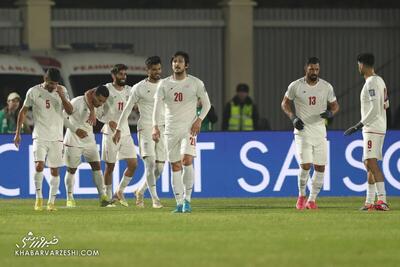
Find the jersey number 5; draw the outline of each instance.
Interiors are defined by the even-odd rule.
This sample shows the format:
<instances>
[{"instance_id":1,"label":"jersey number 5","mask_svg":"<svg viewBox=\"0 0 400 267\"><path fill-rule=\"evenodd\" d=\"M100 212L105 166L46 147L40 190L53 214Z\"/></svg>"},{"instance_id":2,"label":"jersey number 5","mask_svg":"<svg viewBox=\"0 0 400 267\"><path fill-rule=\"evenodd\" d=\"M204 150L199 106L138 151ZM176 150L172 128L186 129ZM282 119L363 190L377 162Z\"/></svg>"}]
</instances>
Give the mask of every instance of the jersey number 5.
<instances>
[{"instance_id":1,"label":"jersey number 5","mask_svg":"<svg viewBox=\"0 0 400 267\"><path fill-rule=\"evenodd\" d=\"M46 108L49 109L50 107L50 100L47 99L45 102Z\"/></svg>"},{"instance_id":2,"label":"jersey number 5","mask_svg":"<svg viewBox=\"0 0 400 267\"><path fill-rule=\"evenodd\" d=\"M174 95L175 98L174 99L175 102L179 102L183 101L183 93L181 92L175 92Z\"/></svg>"},{"instance_id":3,"label":"jersey number 5","mask_svg":"<svg viewBox=\"0 0 400 267\"><path fill-rule=\"evenodd\" d=\"M122 102L118 102L118 110L121 111L123 110L124 103Z\"/></svg>"},{"instance_id":4,"label":"jersey number 5","mask_svg":"<svg viewBox=\"0 0 400 267\"><path fill-rule=\"evenodd\" d=\"M314 96L310 96L309 99L309 105L316 105L316 97Z\"/></svg>"}]
</instances>

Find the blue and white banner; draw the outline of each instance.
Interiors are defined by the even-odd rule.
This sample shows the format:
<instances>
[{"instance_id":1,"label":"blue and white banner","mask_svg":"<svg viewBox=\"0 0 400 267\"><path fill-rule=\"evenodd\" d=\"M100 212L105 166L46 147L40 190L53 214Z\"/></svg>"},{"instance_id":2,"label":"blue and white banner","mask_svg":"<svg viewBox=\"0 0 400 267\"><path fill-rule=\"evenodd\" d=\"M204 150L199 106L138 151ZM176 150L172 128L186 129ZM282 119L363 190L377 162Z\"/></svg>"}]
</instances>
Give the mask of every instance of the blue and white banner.
<instances>
[{"instance_id":1,"label":"blue and white banner","mask_svg":"<svg viewBox=\"0 0 400 267\"><path fill-rule=\"evenodd\" d=\"M197 145L197 156L194 161L195 169L195 176L194 197L256 197L297 196L297 182L298 164L292 132L239 132L235 133L219 132L200 134ZM320 195L331 196L358 196L365 195L366 185L366 174L362 161L362 137L360 132L350 137L344 137L342 132L334 131L328 133L329 147L328 164L326 168L324 185ZM31 135L23 135L19 151L14 147L12 135L0 135L0 198L32 198L35 194L34 181L34 167ZM386 190L388 195L400 195L400 131L389 131L386 136L384 146L384 157L381 165L386 181ZM83 162L76 173L76 182L74 191L76 197L97 197L97 192L93 183L89 164ZM161 197L173 197L170 181L169 169L167 165L156 187ZM140 183L145 181L143 163L139 158L139 164L132 181L125 192L132 193ZM126 166L124 162L116 163L113 179L114 190L116 188ZM46 197L50 178L50 170L46 168L44 172L45 179L43 189ZM65 198L65 189L61 181L60 192L60 198ZM61 170L61 178L64 178L65 166ZM101 144L101 136L97 135L97 143ZM134 140L137 145L136 134Z\"/></svg>"}]
</instances>

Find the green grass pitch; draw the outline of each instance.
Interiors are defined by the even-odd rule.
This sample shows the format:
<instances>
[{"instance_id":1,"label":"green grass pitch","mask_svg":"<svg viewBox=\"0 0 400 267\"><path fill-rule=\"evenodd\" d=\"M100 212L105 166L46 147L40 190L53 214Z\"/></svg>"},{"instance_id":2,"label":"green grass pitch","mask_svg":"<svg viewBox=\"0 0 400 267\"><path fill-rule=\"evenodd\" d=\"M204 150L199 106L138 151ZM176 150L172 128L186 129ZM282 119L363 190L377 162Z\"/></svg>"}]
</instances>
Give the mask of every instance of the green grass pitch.
<instances>
[{"instance_id":1,"label":"green grass pitch","mask_svg":"<svg viewBox=\"0 0 400 267\"><path fill-rule=\"evenodd\" d=\"M0 252L1 266L9 267L18 266L79 266L119 266L168 267L182 266L186 267L211 266L247 267L260 266L372 266L377 267L400 266L400 198L389 197L392 210L388 212L363 212L357 211L365 198L335 198L321 197L318 202L320 209L316 211L298 211L294 210L295 198L196 199L192 200L193 214L171 214L174 204L174 200L163 200L167 207L157 211L150 207L150 201L146 199L146 208L140 209L134 207L132 198L129 207L103 208L97 207L97 200L77 200L78 207L74 209L62 208L66 200L58 199L56 203L60 209L56 212L35 212L32 208L34 200L0 200ZM97 249L100 255L92 257L75 256L71 257L57 256L15 256L16 246L28 232L48 238L55 236L60 240L52 249Z\"/></svg>"}]
</instances>

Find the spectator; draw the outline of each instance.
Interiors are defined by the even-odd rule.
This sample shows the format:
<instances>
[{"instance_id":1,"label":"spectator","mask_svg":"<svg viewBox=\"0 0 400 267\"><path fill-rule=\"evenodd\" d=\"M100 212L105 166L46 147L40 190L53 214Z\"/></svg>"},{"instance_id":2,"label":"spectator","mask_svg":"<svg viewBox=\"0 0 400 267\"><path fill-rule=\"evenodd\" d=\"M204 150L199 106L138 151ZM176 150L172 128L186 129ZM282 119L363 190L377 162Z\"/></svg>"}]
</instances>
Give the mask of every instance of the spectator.
<instances>
[{"instance_id":1,"label":"spectator","mask_svg":"<svg viewBox=\"0 0 400 267\"><path fill-rule=\"evenodd\" d=\"M8 95L7 100L7 105L1 110L0 111L0 121L1 125L0 129L0 133L4 134L9 133L15 133L16 129L18 113L20 108L21 99L18 93L14 92L13 92ZM25 123L24 122L23 128L23 132L25 133L29 133L31 132L29 126Z\"/></svg>"},{"instance_id":2,"label":"spectator","mask_svg":"<svg viewBox=\"0 0 400 267\"><path fill-rule=\"evenodd\" d=\"M224 110L223 121L222 129L230 131L250 131L257 130L258 125L259 115L257 108L253 101L249 96L249 86L246 84L238 84L236 90L236 94L231 101L227 103Z\"/></svg>"},{"instance_id":3,"label":"spectator","mask_svg":"<svg viewBox=\"0 0 400 267\"><path fill-rule=\"evenodd\" d=\"M211 107L207 115L202 122L201 128L200 131L203 132L210 131L214 130L213 126L217 121L218 118L214 108L212 104ZM197 106L197 114L198 116L201 112L202 108L202 104L200 100L201 99L198 99Z\"/></svg>"}]
</instances>

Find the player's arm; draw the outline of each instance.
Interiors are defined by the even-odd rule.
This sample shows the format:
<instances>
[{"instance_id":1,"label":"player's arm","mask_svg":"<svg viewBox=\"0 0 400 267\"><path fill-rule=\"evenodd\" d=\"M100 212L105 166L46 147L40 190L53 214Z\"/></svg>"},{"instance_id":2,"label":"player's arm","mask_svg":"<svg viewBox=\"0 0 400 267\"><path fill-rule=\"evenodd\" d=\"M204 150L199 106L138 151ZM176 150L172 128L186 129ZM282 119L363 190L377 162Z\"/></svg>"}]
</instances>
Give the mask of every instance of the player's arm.
<instances>
[{"instance_id":1,"label":"player's arm","mask_svg":"<svg viewBox=\"0 0 400 267\"><path fill-rule=\"evenodd\" d=\"M20 110L18 114L17 122L16 131L14 139L14 143L17 148L18 148L21 140L21 134L20 136L21 130L22 125L25 120L27 111L28 111L29 107L28 107L24 105Z\"/></svg>"},{"instance_id":2,"label":"player's arm","mask_svg":"<svg viewBox=\"0 0 400 267\"><path fill-rule=\"evenodd\" d=\"M320 114L320 117L325 119L329 119L332 118L338 113L339 109L339 105L337 101L336 100L328 104L329 108Z\"/></svg>"},{"instance_id":3,"label":"player's arm","mask_svg":"<svg viewBox=\"0 0 400 267\"><path fill-rule=\"evenodd\" d=\"M67 115L65 111L64 113L64 126L69 129L74 133L80 138L82 139L88 136L87 132L77 127L76 127L70 122L68 114Z\"/></svg>"},{"instance_id":4,"label":"player's arm","mask_svg":"<svg viewBox=\"0 0 400 267\"><path fill-rule=\"evenodd\" d=\"M370 104L371 102L370 108L366 115L361 121L347 129L344 133L345 136L350 135L359 130L365 125L370 123L375 119L378 114L379 108L379 102L375 95L376 94L375 89L370 89L368 90L369 98Z\"/></svg>"},{"instance_id":5,"label":"player's arm","mask_svg":"<svg viewBox=\"0 0 400 267\"><path fill-rule=\"evenodd\" d=\"M137 102L137 100L135 92L133 92L129 97L128 101L126 105L121 114L117 124L115 133L113 137L113 141L116 145L119 141L121 136L121 126L123 122L127 121L129 116L131 113L133 109L133 108Z\"/></svg>"},{"instance_id":6,"label":"player's arm","mask_svg":"<svg viewBox=\"0 0 400 267\"><path fill-rule=\"evenodd\" d=\"M281 103L281 108L285 114L289 117L292 122L293 125L295 129L301 130L304 128L304 124L302 120L295 115L292 108L292 100L291 100L285 95Z\"/></svg>"},{"instance_id":7,"label":"player's arm","mask_svg":"<svg viewBox=\"0 0 400 267\"><path fill-rule=\"evenodd\" d=\"M152 135L152 139L156 142L158 142L160 138L160 132L159 128L160 122L161 110L164 105L164 101L163 88L159 85L156 92L155 97L154 107L152 116L153 126Z\"/></svg>"},{"instance_id":8,"label":"player's arm","mask_svg":"<svg viewBox=\"0 0 400 267\"><path fill-rule=\"evenodd\" d=\"M71 115L73 111L73 107L71 103L67 97L66 96L64 91L64 87L60 85L58 85L56 91L60 97L61 98L63 107L67 114Z\"/></svg>"},{"instance_id":9,"label":"player's arm","mask_svg":"<svg viewBox=\"0 0 400 267\"><path fill-rule=\"evenodd\" d=\"M202 108L200 113L198 117L193 124L191 128L191 135L195 136L196 135L200 132L202 122L207 115L211 107L211 105L208 94L207 93L205 90L204 85L203 86L200 90L201 91L199 95L197 96L199 97L202 104Z\"/></svg>"},{"instance_id":10,"label":"player's arm","mask_svg":"<svg viewBox=\"0 0 400 267\"><path fill-rule=\"evenodd\" d=\"M96 124L96 113L93 105L91 99L93 96L95 90L94 88L86 91L84 95L85 101L87 104L90 112L89 116L88 121L90 125L95 126Z\"/></svg>"}]
</instances>

